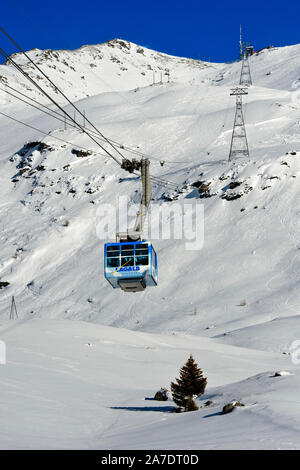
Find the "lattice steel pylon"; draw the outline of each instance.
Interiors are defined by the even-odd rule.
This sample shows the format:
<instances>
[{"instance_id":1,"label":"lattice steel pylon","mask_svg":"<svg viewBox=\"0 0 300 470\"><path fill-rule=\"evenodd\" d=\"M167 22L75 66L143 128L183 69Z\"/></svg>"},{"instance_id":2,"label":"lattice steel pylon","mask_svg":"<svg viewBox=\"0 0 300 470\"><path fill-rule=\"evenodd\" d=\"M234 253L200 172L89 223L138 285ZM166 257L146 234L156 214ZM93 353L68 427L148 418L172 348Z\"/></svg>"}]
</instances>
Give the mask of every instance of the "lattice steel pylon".
<instances>
[{"instance_id":1,"label":"lattice steel pylon","mask_svg":"<svg viewBox=\"0 0 300 470\"><path fill-rule=\"evenodd\" d=\"M18 316L15 300L13 295L12 298L10 312L10 320L14 320L16 317L18 320Z\"/></svg>"},{"instance_id":2,"label":"lattice steel pylon","mask_svg":"<svg viewBox=\"0 0 300 470\"><path fill-rule=\"evenodd\" d=\"M241 71L240 80L239 84L242 86L250 86L252 85L252 81L248 56L245 52L242 62L242 67Z\"/></svg>"},{"instance_id":3,"label":"lattice steel pylon","mask_svg":"<svg viewBox=\"0 0 300 470\"><path fill-rule=\"evenodd\" d=\"M244 120L242 105L242 96L248 94L247 89L242 87L237 87L232 89L231 96L236 96L236 110L234 123L232 136L229 157L230 162L237 155L241 154L249 158L249 151Z\"/></svg>"}]
</instances>

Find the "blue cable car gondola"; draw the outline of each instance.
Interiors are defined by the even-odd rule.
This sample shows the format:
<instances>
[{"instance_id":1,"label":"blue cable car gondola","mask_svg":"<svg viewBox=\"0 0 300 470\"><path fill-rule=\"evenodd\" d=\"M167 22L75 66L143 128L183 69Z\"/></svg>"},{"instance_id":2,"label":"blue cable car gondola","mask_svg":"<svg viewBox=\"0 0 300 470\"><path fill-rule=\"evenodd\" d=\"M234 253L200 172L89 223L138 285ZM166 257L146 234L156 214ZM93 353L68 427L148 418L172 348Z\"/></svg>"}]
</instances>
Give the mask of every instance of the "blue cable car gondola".
<instances>
[{"instance_id":1,"label":"blue cable car gondola","mask_svg":"<svg viewBox=\"0 0 300 470\"><path fill-rule=\"evenodd\" d=\"M115 288L120 288L127 292L134 292L143 291L148 286L156 286L158 281L157 268L157 256L151 242L143 239L143 231L144 225L151 199L151 189L149 167L150 163L148 159L142 159L139 163L135 161L134 165L128 160L124 163L123 167L132 173L134 169L140 168L142 181L142 197L140 210L137 214L136 222L133 230L127 230L127 232L119 232L116 236L117 242L105 243L104 254L104 274L109 283Z\"/></svg>"},{"instance_id":2,"label":"blue cable car gondola","mask_svg":"<svg viewBox=\"0 0 300 470\"><path fill-rule=\"evenodd\" d=\"M156 286L158 281L157 256L151 242L147 241L133 241L131 242L126 242L106 243L104 247L104 269L105 277L114 288L120 288L127 292L135 292L142 291L149 286Z\"/></svg>"}]
</instances>

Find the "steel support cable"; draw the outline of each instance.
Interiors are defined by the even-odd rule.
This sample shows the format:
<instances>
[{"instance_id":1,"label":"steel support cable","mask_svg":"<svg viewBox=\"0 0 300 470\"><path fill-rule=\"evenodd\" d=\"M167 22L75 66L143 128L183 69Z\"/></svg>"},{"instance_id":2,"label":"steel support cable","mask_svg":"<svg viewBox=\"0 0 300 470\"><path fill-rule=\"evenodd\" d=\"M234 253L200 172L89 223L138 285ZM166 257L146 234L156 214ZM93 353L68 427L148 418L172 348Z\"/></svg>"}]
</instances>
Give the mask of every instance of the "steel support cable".
<instances>
[{"instance_id":1,"label":"steel support cable","mask_svg":"<svg viewBox=\"0 0 300 470\"><path fill-rule=\"evenodd\" d=\"M160 161L162 160L157 157L155 157L144 153L130 147L122 144L112 139L106 138L115 145L121 148L130 152L146 158L153 159L157 159L155 160ZM30 100L40 106L48 110L62 118L65 116L59 113L55 110L50 109L49 107L25 94L11 86L7 84L4 84L5 87L10 89L24 97ZM99 133L94 131L91 129L84 126L83 126L87 132L99 137L100 135ZM7 93L8 93L7 90L3 89L1 90ZM103 137L99 140L104 140L106 143L106 141ZM181 162L174 162L177 163L183 163ZM67 117L68 121L69 123L69 117L68 119ZM17 98L19 97L14 96Z\"/></svg>"},{"instance_id":2,"label":"steel support cable","mask_svg":"<svg viewBox=\"0 0 300 470\"><path fill-rule=\"evenodd\" d=\"M23 75L43 94L56 106L68 117L70 121L71 121L79 127L85 134L89 135L83 128L83 127L74 120L61 106L56 103L54 99L37 84L20 66L16 63L0 48L0 53L11 62L12 62L13 66ZM91 136L89 136L94 142L112 158L120 165L122 164L107 150L97 141Z\"/></svg>"},{"instance_id":3,"label":"steel support cable","mask_svg":"<svg viewBox=\"0 0 300 470\"><path fill-rule=\"evenodd\" d=\"M69 118L55 110L36 100L25 94L13 87L7 84L3 84L3 86L17 93L31 101L37 105L42 107L54 114L55 114L64 120L66 119L66 121L70 124ZM18 99L20 99L19 97L10 93L5 89L2 88L2 91L12 95L13 96ZM31 103L27 103L25 104L31 105ZM36 108L39 109L44 112L41 108Z\"/></svg>"},{"instance_id":4,"label":"steel support cable","mask_svg":"<svg viewBox=\"0 0 300 470\"><path fill-rule=\"evenodd\" d=\"M65 122L62 115L61 118L60 118L51 114L48 112L31 103L29 103L25 100L24 99L19 97L8 91L3 89L0 86L0 90L15 98L28 105L42 112L47 115L48 115L52 118L64 123Z\"/></svg>"},{"instance_id":5,"label":"steel support cable","mask_svg":"<svg viewBox=\"0 0 300 470\"><path fill-rule=\"evenodd\" d=\"M5 88L1 88L0 89L4 92L23 102L28 105L33 107L42 112L64 123L66 118L66 124L73 125L73 122L55 110L52 109L40 102L34 99L11 86L6 84L4 84ZM144 153L131 148L113 140L114 139L108 139L113 143L121 148L130 152L146 158L153 159L161 161L158 157L154 157ZM5 89L6 88L10 89L31 101L37 105L37 106L24 100L12 93ZM84 127L87 133L92 134L98 137L100 136L94 131L88 128ZM39 108L39 106L45 108L47 111L43 109ZM99 139L104 141L106 140L101 138ZM49 113L55 114L55 116Z\"/></svg>"},{"instance_id":6,"label":"steel support cable","mask_svg":"<svg viewBox=\"0 0 300 470\"><path fill-rule=\"evenodd\" d=\"M42 130L23 122L23 121L17 119L2 112L0 114L23 125L43 134L47 136L51 134L50 133ZM56 136L51 136L54 138L63 142L87 151L92 151L92 152L105 157L106 155L86 148L82 146L66 140ZM165 186L170 186L178 187L177 183L170 182L164 179L158 177L152 176L151 175L151 179L155 182ZM140 176L139 174L135 172L136 176ZM48 113L45 114L48 114L52 117L55 117ZM27 102L21 98L21 101Z\"/></svg>"},{"instance_id":7,"label":"steel support cable","mask_svg":"<svg viewBox=\"0 0 300 470\"><path fill-rule=\"evenodd\" d=\"M0 89L4 92L23 102L28 105L33 107L44 113L49 115L54 118L64 123L66 118L66 123L73 126L73 122L69 120L66 116L61 114L55 110L52 109L40 102L23 93L15 88L10 86L11 85L4 84L5 87ZM158 157L154 157L146 154L142 152L138 151L113 140L114 139L108 139L116 145L125 150L143 157L151 159L155 159L161 161ZM24 100L12 93L5 89L8 88L19 94L25 98L26 98L34 103L38 106L36 106ZM94 130L84 127L87 133L97 136L101 140L105 141L105 139L100 138L99 134L97 134ZM44 109L39 108L39 106L47 110L46 112ZM50 113L57 115L55 116L51 115Z\"/></svg>"},{"instance_id":8,"label":"steel support cable","mask_svg":"<svg viewBox=\"0 0 300 470\"><path fill-rule=\"evenodd\" d=\"M4 86L14 91L24 97L41 106L46 109L52 113L53 113L60 117L58 118L30 103L29 103L4 89L2 91L18 99L26 104L35 108L47 114L53 118L65 123L65 113L63 115L32 98L9 85L5 84ZM161 162L162 160L159 158L139 151L131 148L111 139L103 138L99 139L105 142L108 140L117 146L129 152L137 155L143 158L147 158ZM99 138L100 135L91 129L87 129L84 125L83 127L85 130L85 134L90 135L91 134ZM164 163L171 164L185 164L190 162L174 162L163 160ZM70 119L69 117L66 117L66 122L70 125L75 122L74 119ZM3 55L7 53L5 53L0 51L5 58L7 58L7 55ZM120 166L120 162L117 162Z\"/></svg>"},{"instance_id":9,"label":"steel support cable","mask_svg":"<svg viewBox=\"0 0 300 470\"><path fill-rule=\"evenodd\" d=\"M75 124L82 130L82 132L89 136L98 146L112 158L120 165L122 165L121 164L117 158L113 155L98 142L95 138L88 134L85 129L70 116L59 104L55 102L55 100L36 83L19 65L0 48L0 53L10 61L17 70L21 72L21 74L25 76L34 86L40 90L42 94L43 94L54 104Z\"/></svg>"},{"instance_id":10,"label":"steel support cable","mask_svg":"<svg viewBox=\"0 0 300 470\"><path fill-rule=\"evenodd\" d=\"M140 156L145 158L156 159L157 161L161 161L161 158L151 156L144 153L123 145L111 139L106 138L93 124L89 122L89 121L79 109L70 101L68 99L64 94L51 80L34 62L26 53L1 26L0 29L3 33L27 58L45 77L60 94L81 114L85 119L88 122L96 129L97 134L102 136L103 139L108 143L113 146L113 147L122 157L122 158L126 159L126 157L114 147L114 145L129 152L134 153ZM167 163L173 164L174 163L185 163L183 162L168 162L165 160L163 160ZM87 130L92 133L94 131Z\"/></svg>"},{"instance_id":11,"label":"steel support cable","mask_svg":"<svg viewBox=\"0 0 300 470\"><path fill-rule=\"evenodd\" d=\"M58 91L68 102L96 131L100 135L101 135L106 142L113 147L116 152L120 155L123 160L127 160L128 159L121 154L113 144L111 140L107 139L86 117L67 97L52 81L35 63L26 53L13 39L0 25L0 30L19 50L33 65L51 84L54 88L54 90ZM73 122L98 145L112 158L121 166L121 163L109 152L103 147L79 124L45 92L31 79L31 80L41 91L46 96L65 114L69 117L69 119ZM4 53L8 60L14 63L14 61L5 53ZM178 187L175 183L165 181L166 183ZM23 68L19 67L23 74L24 74ZM25 77L30 78L26 72L25 73ZM131 151L128 147L127 151ZM139 152L140 156L143 154ZM144 153L143 156L147 156ZM139 153L135 151L133 152Z\"/></svg>"},{"instance_id":12,"label":"steel support cable","mask_svg":"<svg viewBox=\"0 0 300 470\"><path fill-rule=\"evenodd\" d=\"M85 118L88 123L104 138L109 145L111 145L114 150L120 155L122 159L126 159L122 154L92 123L68 98L53 82L43 71L40 67L38 67L35 63L28 55L14 40L0 25L0 30L17 48L30 62L51 84L57 92L59 92L67 101L81 116ZM55 104L64 112L64 111L56 102ZM81 127L78 123L76 124ZM111 157L115 159L113 156Z\"/></svg>"},{"instance_id":13,"label":"steel support cable","mask_svg":"<svg viewBox=\"0 0 300 470\"><path fill-rule=\"evenodd\" d=\"M62 122L64 122L64 120L52 115L49 113L39 108L31 103L26 102L26 100L21 99L23 98L18 97L12 93L11 93L6 90L3 90L0 86L0 90L4 91L10 95L30 106L34 107L34 108L39 110L53 118L58 120ZM156 182L162 184L162 185L178 187L177 183L170 182L162 178L151 176L151 177L155 183ZM18 122L39 132L46 134L44 135L49 135L49 133L47 133L41 130L27 124L22 121L16 119L4 114L5 113L0 113L11 119L13 119L17 122ZM81 148L85 150L90 151L90 150L66 140L56 137L57 139L77 147ZM103 154L99 153L99 155L106 156ZM139 176L139 175L140 174L136 173L135 174Z\"/></svg>"},{"instance_id":14,"label":"steel support cable","mask_svg":"<svg viewBox=\"0 0 300 470\"><path fill-rule=\"evenodd\" d=\"M162 161L157 157L153 157L138 151L127 146L126 147L118 143L111 139L106 138L90 121L67 97L52 81L34 62L26 53L11 37L0 25L0 30L20 51L42 74L51 84L68 102L95 130L102 138L106 142L113 147L116 152L120 155L123 160L128 160L114 145L118 146L121 148L130 152L146 158L156 159L158 161ZM29 80L49 99L75 124L86 134L95 142L107 153L120 165L122 164L109 152L96 141L89 133L91 130L88 133L85 128L79 124L59 105L43 90L31 79ZM0 49L1 52L4 57L13 63L24 76L29 79L29 75L8 56L5 52ZM169 162L170 164L175 163L184 163L182 162Z\"/></svg>"},{"instance_id":15,"label":"steel support cable","mask_svg":"<svg viewBox=\"0 0 300 470\"><path fill-rule=\"evenodd\" d=\"M49 113L41 109L36 106L31 104L7 91L2 89L2 91L4 91L10 95L13 96L26 104L35 108L46 114L47 114L53 118L58 120L62 122L64 122L64 120L52 115ZM155 178L155 181L160 184L169 186L171 185L175 187L179 187L176 183L170 182L166 180L158 178ZM49 108L24 94L16 90L16 92L17 92L37 103L49 110L49 111L59 115L62 119L63 116L55 111L49 109ZM110 156L120 165L121 165L119 161L114 158L110 153L97 142L93 139L91 140L93 140ZM4 51L3 52L0 47L0 51L6 58L7 54ZM18 67L18 64L16 64L19 71L24 75L23 70ZM68 119L77 124L76 121L71 118ZM146 154L142 154L141 152L136 152L141 155L146 156ZM92 138L86 130L85 129L85 134L89 135ZM39 85L37 85L39 90L40 88L42 92L43 91ZM35 82L29 77L29 78L31 82ZM41 130L35 129L36 130L40 131ZM27 76L26 71L25 74ZM93 130L92 132L95 134ZM12 90L12 87L8 87L11 88ZM62 111L64 111L63 108ZM34 84L36 87L35 83ZM99 154L102 155L104 154Z\"/></svg>"},{"instance_id":16,"label":"steel support cable","mask_svg":"<svg viewBox=\"0 0 300 470\"><path fill-rule=\"evenodd\" d=\"M46 136L52 137L54 139L68 144L78 148L82 150L89 151L91 151L96 154L104 157L108 157L106 155L94 150L88 149L87 148L69 141L68 141L57 136L51 135L50 132L47 132L33 126L15 118L7 114L0 111L0 115L1 115L16 122L36 131ZM169 182L165 180L161 180L160 178L153 176L151 176L151 180L155 183L161 186L168 187L171 185L175 187L179 187L175 183ZM140 174L136 173L135 174L140 177Z\"/></svg>"},{"instance_id":17,"label":"steel support cable","mask_svg":"<svg viewBox=\"0 0 300 470\"><path fill-rule=\"evenodd\" d=\"M25 94L13 87L7 84L3 84L4 88L0 88L4 92L18 99L26 104L35 108L46 114L48 114L52 117L64 123L66 118L66 123L73 126L73 122L68 119L65 115L61 114L55 110L50 108L44 104L36 100ZM112 142L117 146L131 153L135 154L144 158L148 158L151 160L156 160L160 162L162 161L160 158L141 152L128 146L122 144L112 139L108 139ZM5 89L6 88L12 90L36 104L37 106L31 105L33 104L29 103ZM99 134L89 128L84 127L87 133L97 136L101 140L105 141L105 139L100 138ZM166 163L172 164L174 163L185 164L189 162L174 162L163 160L165 164ZM58 117L50 115L48 111L54 114L58 116ZM39 106L46 109L47 112L42 109L38 107Z\"/></svg>"},{"instance_id":18,"label":"steel support cable","mask_svg":"<svg viewBox=\"0 0 300 470\"><path fill-rule=\"evenodd\" d=\"M91 136L89 134L86 130L71 117L60 105L56 103L54 99L37 84L17 63L0 48L0 52L6 59L10 61L17 70L23 75L37 88L55 105L75 124L86 134L104 151L112 158L121 166L121 163L109 152ZM158 184L165 186L172 186L176 188L180 185L157 177L151 177L151 179ZM27 125L27 127L30 127L37 131L47 135L45 132L35 128L32 126ZM20 49L28 59L35 65L33 62L21 48ZM98 129L86 119L96 130L102 137L102 135ZM103 137L107 143L111 143L104 135ZM26 125L26 124L13 118L15 121ZM128 160L119 152L123 159ZM57 139L69 143L71 143L62 139ZM45 75L37 66L35 67L39 70ZM0 26L0 29L6 34L2 28ZM84 116L79 110L77 111L83 116ZM71 105L77 109L74 105L70 102ZM50 83L52 84L51 80L49 79ZM54 84L52 85L57 88ZM65 95L61 92L63 96ZM66 98L68 102L70 101ZM0 113L3 115L5 113ZM56 90L60 91L59 89Z\"/></svg>"},{"instance_id":19,"label":"steel support cable","mask_svg":"<svg viewBox=\"0 0 300 470\"><path fill-rule=\"evenodd\" d=\"M151 156L142 152L140 152L127 146L125 146L112 139L107 139L104 137L103 139L110 142L123 150L127 150L129 152L140 156L146 158L154 159L158 161L162 161L161 160L160 158ZM8 35L0 26L0 30L8 37ZM95 75L99 78L107 85L109 86L102 78L97 75ZM90 129L87 131L93 134L95 132ZM177 163L184 163L182 162L169 162L170 164ZM101 135L98 130L96 135ZM16 91L22 94L22 93L16 90L13 91ZM164 162L168 163L165 159ZM21 50L20 46L18 50ZM41 106L45 106L43 105L41 104ZM30 99L32 98L27 97Z\"/></svg>"},{"instance_id":20,"label":"steel support cable","mask_svg":"<svg viewBox=\"0 0 300 470\"><path fill-rule=\"evenodd\" d=\"M175 188L178 188L179 186L180 185L175 183L161 178L152 175L151 174L150 179L161 184L162 185L167 186L171 186Z\"/></svg>"},{"instance_id":21,"label":"steel support cable","mask_svg":"<svg viewBox=\"0 0 300 470\"><path fill-rule=\"evenodd\" d=\"M102 156L107 157L107 155L106 155L94 150L88 149L82 146L71 142L56 136L51 135L50 132L52 131L47 132L33 126L15 118L7 114L0 111L0 115L1 115L14 121L47 136L52 137L55 139L71 145L80 149L91 152L95 153Z\"/></svg>"},{"instance_id":22,"label":"steel support cable","mask_svg":"<svg viewBox=\"0 0 300 470\"><path fill-rule=\"evenodd\" d=\"M73 125L73 121L72 121L64 115L52 109L40 102L34 99L11 86L4 83L4 86L26 98L34 103L39 106L32 105L32 103L29 103L17 96L5 89L1 88L0 89L4 92L35 108L46 114L50 114L42 109L37 106L43 107L48 111L60 117L50 116L54 118L65 123L65 118L68 125ZM111 139L108 139L112 142L119 147L141 156L155 159L156 158L148 155L130 148ZM87 133L94 135L106 142L99 134L92 130L83 126Z\"/></svg>"}]
</instances>

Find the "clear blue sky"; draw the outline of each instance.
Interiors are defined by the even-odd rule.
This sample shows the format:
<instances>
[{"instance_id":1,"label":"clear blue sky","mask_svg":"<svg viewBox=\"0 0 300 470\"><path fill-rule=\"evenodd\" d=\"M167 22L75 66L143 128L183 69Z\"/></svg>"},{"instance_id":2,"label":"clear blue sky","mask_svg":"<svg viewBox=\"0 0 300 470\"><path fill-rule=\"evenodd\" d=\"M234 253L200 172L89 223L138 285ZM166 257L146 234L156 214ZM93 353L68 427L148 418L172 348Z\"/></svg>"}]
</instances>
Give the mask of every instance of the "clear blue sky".
<instances>
[{"instance_id":1,"label":"clear blue sky","mask_svg":"<svg viewBox=\"0 0 300 470\"><path fill-rule=\"evenodd\" d=\"M84 44L96 44L118 37L154 49L171 54L220 62L233 60L238 57L239 25L243 25L244 39L253 43L255 50L268 45L280 46L300 43L300 1L292 0L283 2L264 0L245 1L193 0L93 0L74 1L68 0L2 0L0 25L9 32L24 49L40 48L63 49L75 49ZM9 53L16 51L0 33L0 46Z\"/></svg>"}]
</instances>

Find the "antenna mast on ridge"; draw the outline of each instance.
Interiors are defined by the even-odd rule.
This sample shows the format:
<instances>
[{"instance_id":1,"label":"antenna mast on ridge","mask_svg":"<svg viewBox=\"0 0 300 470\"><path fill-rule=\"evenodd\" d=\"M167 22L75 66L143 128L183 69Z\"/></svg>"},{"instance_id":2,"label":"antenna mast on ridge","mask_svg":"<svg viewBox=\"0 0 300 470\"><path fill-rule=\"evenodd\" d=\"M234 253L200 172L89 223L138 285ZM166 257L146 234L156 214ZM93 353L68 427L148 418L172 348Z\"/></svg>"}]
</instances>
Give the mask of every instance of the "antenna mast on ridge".
<instances>
[{"instance_id":1,"label":"antenna mast on ridge","mask_svg":"<svg viewBox=\"0 0 300 470\"><path fill-rule=\"evenodd\" d=\"M243 50L242 35L242 26L240 23L240 42L239 46L240 52L240 60L244 59L243 58Z\"/></svg>"}]
</instances>

